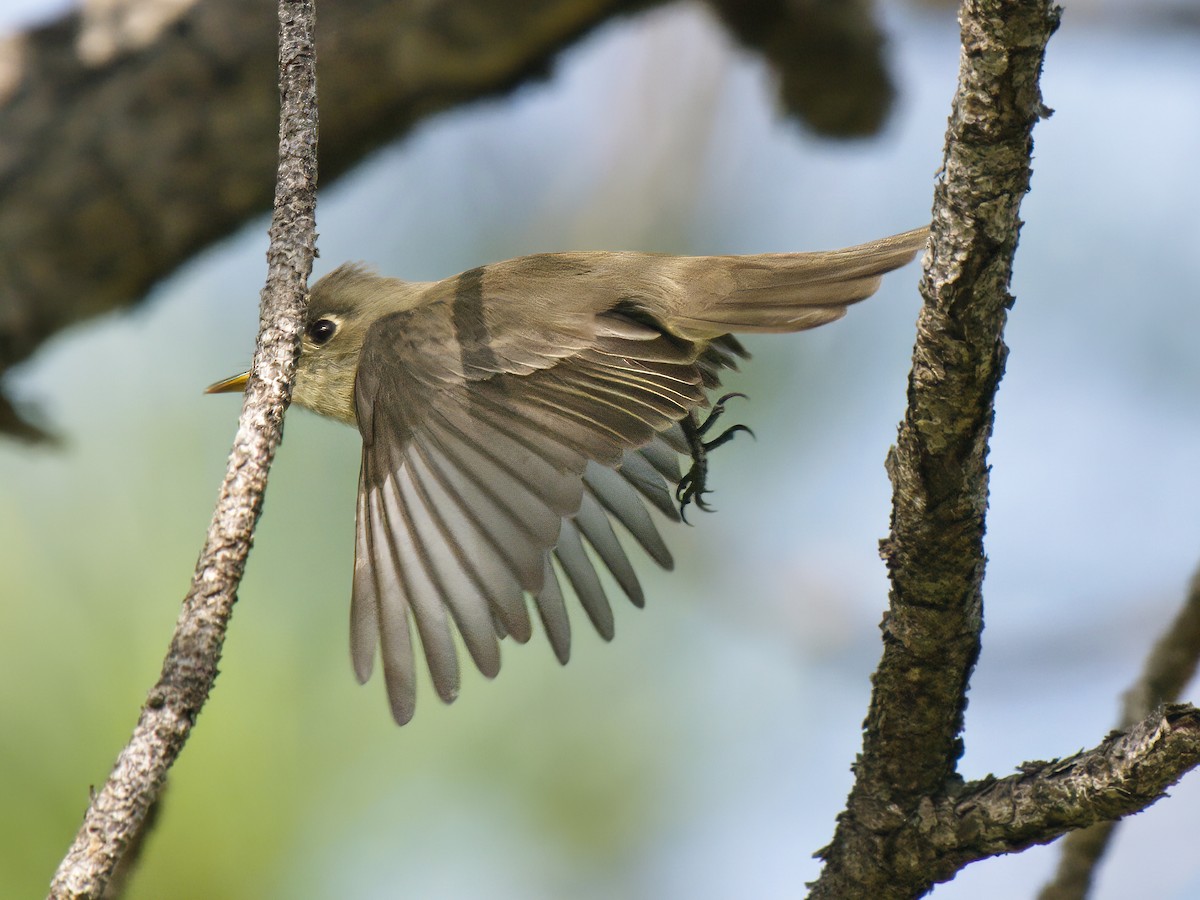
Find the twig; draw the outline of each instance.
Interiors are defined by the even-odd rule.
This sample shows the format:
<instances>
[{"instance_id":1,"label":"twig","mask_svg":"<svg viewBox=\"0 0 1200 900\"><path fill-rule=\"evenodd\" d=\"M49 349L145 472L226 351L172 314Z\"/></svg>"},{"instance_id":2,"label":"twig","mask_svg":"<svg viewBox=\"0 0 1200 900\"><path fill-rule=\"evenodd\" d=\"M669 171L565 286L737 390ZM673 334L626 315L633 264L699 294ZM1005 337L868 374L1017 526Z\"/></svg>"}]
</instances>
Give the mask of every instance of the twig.
<instances>
[{"instance_id":1,"label":"twig","mask_svg":"<svg viewBox=\"0 0 1200 900\"><path fill-rule=\"evenodd\" d=\"M1120 728L1126 728L1149 713L1159 704L1175 702L1195 674L1200 656L1200 568L1194 575L1183 607L1161 636L1148 657L1141 676L1125 695ZM1059 866L1053 878L1039 894L1039 900L1081 900L1088 895L1098 864L1110 843L1117 822L1104 822L1089 828L1071 833L1063 841Z\"/></svg>"},{"instance_id":2,"label":"twig","mask_svg":"<svg viewBox=\"0 0 1200 900\"><path fill-rule=\"evenodd\" d=\"M283 415L289 401L303 317L305 288L314 255L317 118L314 44L314 0L280 0L280 151L266 284L261 295L261 320L253 370L234 443L210 528L158 681L149 694L132 735L104 786L94 795L79 832L53 878L51 898L97 898L150 808L213 686L223 641L262 502L268 470L281 436Z\"/></svg>"},{"instance_id":3,"label":"twig","mask_svg":"<svg viewBox=\"0 0 1200 900\"><path fill-rule=\"evenodd\" d=\"M910 897L928 890L931 876L924 860L906 857L894 838L928 798L944 795L954 783L967 684L978 655L982 623L983 535L988 493L987 446L992 427L994 398L1007 354L1001 335L1012 299L1008 291L1019 226L1018 207L1029 186L1033 125L1045 114L1038 83L1046 46L1061 12L1050 0L965 0L960 13L962 48L959 79L947 135L943 179L935 191L931 245L921 289L925 302L918 321L906 416L887 464L894 490L891 534L881 547L891 580L890 609L883 623L884 654L877 670L855 782L830 846L819 852L826 863L812 897Z\"/></svg>"}]
</instances>

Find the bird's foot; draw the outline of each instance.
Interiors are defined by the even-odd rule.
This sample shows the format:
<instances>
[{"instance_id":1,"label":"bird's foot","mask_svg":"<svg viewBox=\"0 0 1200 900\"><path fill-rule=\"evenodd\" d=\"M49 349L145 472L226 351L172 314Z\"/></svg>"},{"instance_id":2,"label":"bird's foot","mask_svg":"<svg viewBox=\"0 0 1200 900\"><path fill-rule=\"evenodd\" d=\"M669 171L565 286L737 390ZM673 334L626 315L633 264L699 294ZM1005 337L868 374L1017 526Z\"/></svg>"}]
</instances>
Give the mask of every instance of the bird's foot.
<instances>
[{"instance_id":1,"label":"bird's foot","mask_svg":"<svg viewBox=\"0 0 1200 900\"><path fill-rule=\"evenodd\" d=\"M732 398L746 398L745 393L733 392L721 396L703 421L699 421L692 411L681 423L689 448L693 463L690 469L679 482L676 489L676 498L679 503L681 519L686 523L686 507L693 502L701 511L710 512L714 509L704 500L704 494L712 492L707 487L708 453L730 441L738 432L745 432L754 436L750 428L742 424L732 425L710 441L703 441L704 437L712 428L716 421L725 412L725 403Z\"/></svg>"}]
</instances>

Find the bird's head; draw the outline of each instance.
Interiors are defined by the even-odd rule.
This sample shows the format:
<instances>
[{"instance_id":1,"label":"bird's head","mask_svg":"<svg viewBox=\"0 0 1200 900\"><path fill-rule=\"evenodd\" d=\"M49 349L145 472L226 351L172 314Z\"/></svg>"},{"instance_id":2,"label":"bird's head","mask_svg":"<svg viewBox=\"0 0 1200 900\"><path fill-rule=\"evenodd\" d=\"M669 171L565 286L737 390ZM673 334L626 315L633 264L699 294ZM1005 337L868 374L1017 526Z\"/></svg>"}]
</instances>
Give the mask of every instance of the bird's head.
<instances>
[{"instance_id":1,"label":"bird's head","mask_svg":"<svg viewBox=\"0 0 1200 900\"><path fill-rule=\"evenodd\" d=\"M338 267L315 283L311 289L293 393L293 401L320 414L355 425L354 383L361 350L369 328L383 315L406 308L409 292L407 283L397 279L381 277L360 264L348 263ZM208 386L206 393L222 393L244 390L250 373L246 372Z\"/></svg>"}]
</instances>

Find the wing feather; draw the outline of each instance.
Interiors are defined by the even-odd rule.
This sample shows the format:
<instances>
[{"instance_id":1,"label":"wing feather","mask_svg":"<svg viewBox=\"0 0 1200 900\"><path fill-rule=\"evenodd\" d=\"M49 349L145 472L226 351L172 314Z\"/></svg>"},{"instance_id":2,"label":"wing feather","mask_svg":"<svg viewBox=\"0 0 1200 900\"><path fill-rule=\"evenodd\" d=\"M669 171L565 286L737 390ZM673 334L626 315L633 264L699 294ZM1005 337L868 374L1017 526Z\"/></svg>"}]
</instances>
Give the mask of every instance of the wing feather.
<instances>
[{"instance_id":1,"label":"wing feather","mask_svg":"<svg viewBox=\"0 0 1200 900\"><path fill-rule=\"evenodd\" d=\"M639 449L638 453L671 485L677 484L683 478L679 462L679 454L686 452L686 441L677 425L663 431L652 441Z\"/></svg>"},{"instance_id":2,"label":"wing feather","mask_svg":"<svg viewBox=\"0 0 1200 900\"><path fill-rule=\"evenodd\" d=\"M574 523L612 574L626 595L639 608L644 606L645 597L636 575L613 529L604 509L592 494L585 493L579 513L574 517Z\"/></svg>"},{"instance_id":3,"label":"wing feather","mask_svg":"<svg viewBox=\"0 0 1200 900\"><path fill-rule=\"evenodd\" d=\"M442 423L431 422L423 434L464 479L470 481L490 502L490 508L500 521L487 523L490 530L515 529L525 534L530 544L552 544L557 535L562 512L554 508L543 495L542 487L529 472L511 463L495 445L486 440L497 436L493 433L475 436L451 426L446 428Z\"/></svg>"},{"instance_id":4,"label":"wing feather","mask_svg":"<svg viewBox=\"0 0 1200 900\"><path fill-rule=\"evenodd\" d=\"M401 589L382 603L381 612L385 637L389 629L389 620L405 623L411 610L435 689L443 701L450 702L457 696L459 685L459 669L442 587L437 582L406 501L405 493L410 479L408 469L402 469L385 480L378 491L381 532L386 535L394 570ZM385 673L393 668L411 672L411 642L395 649L402 658L398 660L384 642ZM407 695L405 707L413 705L414 682L406 680L402 686Z\"/></svg>"},{"instance_id":5,"label":"wing feather","mask_svg":"<svg viewBox=\"0 0 1200 900\"><path fill-rule=\"evenodd\" d=\"M697 349L636 322L608 316L597 327L597 346L534 369L527 357L513 366L522 372L469 380L457 377L467 366L439 370L436 353L417 354L414 336L424 327L412 313L396 321L412 331L391 345L400 362L387 357L387 327L369 336L364 348L356 397L365 442L352 607L352 658L360 681L370 676L375 644L379 643L388 693L396 721L408 721L415 707L414 624L438 695L448 703L458 693L460 677L452 630L458 631L477 668L490 677L500 668L499 638L509 634L522 643L532 635L526 595L531 597L556 657L564 663L570 656L570 627L554 557L600 636L610 639L614 631L613 613L584 539L634 604L644 604L644 592L609 518L620 523L658 564L671 567L671 557L644 503L678 518L670 489L680 476L672 447L681 441L676 422L705 401Z\"/></svg>"},{"instance_id":6,"label":"wing feather","mask_svg":"<svg viewBox=\"0 0 1200 900\"><path fill-rule=\"evenodd\" d=\"M436 494L438 483L421 464L424 460L414 456L408 464L410 496L408 503L414 526L413 538L424 550L427 566L477 668L488 678L498 674L500 664L499 649L493 617L507 607L505 600L510 597L518 602L517 609L524 612L521 589L502 562L498 562L486 541L482 540L454 502L444 495Z\"/></svg>"},{"instance_id":7,"label":"wing feather","mask_svg":"<svg viewBox=\"0 0 1200 900\"><path fill-rule=\"evenodd\" d=\"M358 683L366 683L372 673L376 647L379 640L379 624L377 599L382 593L378 583L371 515L368 509L370 493L364 465L360 475L356 514L355 562L352 587L350 640L353 666Z\"/></svg>"},{"instance_id":8,"label":"wing feather","mask_svg":"<svg viewBox=\"0 0 1200 900\"><path fill-rule=\"evenodd\" d=\"M421 474L419 482L427 507L438 518L445 542L452 547L458 564L470 580L475 592L484 597L490 610L500 624L489 617L488 634L512 634L520 643L528 639L530 630L528 613L524 600L524 591L536 589L541 584L531 577L521 581L523 546L514 546L506 539L511 532L494 533L482 523L475 508L466 501L438 466L446 465L433 460L423 442L415 442L411 465Z\"/></svg>"},{"instance_id":9,"label":"wing feather","mask_svg":"<svg viewBox=\"0 0 1200 900\"><path fill-rule=\"evenodd\" d=\"M614 634L614 621L611 607L594 567L585 550L578 530L572 520L565 521L554 552L585 611L596 630L606 641L611 640Z\"/></svg>"},{"instance_id":10,"label":"wing feather","mask_svg":"<svg viewBox=\"0 0 1200 900\"><path fill-rule=\"evenodd\" d=\"M667 453L674 468L668 466L666 475L654 466L646 453L652 446L661 445L661 439L657 438L649 444L638 450L626 450L618 471L641 495L663 514L673 521L679 521L680 517L670 486L678 483L681 477L677 456L667 449Z\"/></svg>"},{"instance_id":11,"label":"wing feather","mask_svg":"<svg viewBox=\"0 0 1200 900\"><path fill-rule=\"evenodd\" d=\"M570 625L562 590L549 553L544 556L544 575L542 588L534 596L534 601L547 636L556 657L561 664L567 664L570 654Z\"/></svg>"},{"instance_id":12,"label":"wing feather","mask_svg":"<svg viewBox=\"0 0 1200 900\"><path fill-rule=\"evenodd\" d=\"M662 567L669 570L673 567L673 559L648 513L630 482L611 468L592 462L585 472L584 483L604 508L625 527L651 557Z\"/></svg>"},{"instance_id":13,"label":"wing feather","mask_svg":"<svg viewBox=\"0 0 1200 900\"><path fill-rule=\"evenodd\" d=\"M379 631L379 641L387 690L393 716L400 725L410 720L415 708L415 666L406 599L406 589L402 581L396 552L390 545L391 536L383 517L381 496L378 488L373 486L369 489L366 507L367 515L367 540L372 569L373 603Z\"/></svg>"},{"instance_id":14,"label":"wing feather","mask_svg":"<svg viewBox=\"0 0 1200 900\"><path fill-rule=\"evenodd\" d=\"M442 447L423 435L414 442L429 464L431 473L464 514L469 517L477 533L499 553L524 590L535 590L539 587L542 568L540 556L536 549L536 533L527 529L521 521L513 519L511 511L495 498L494 492L481 485L477 476L469 470L464 470L455 457L442 451Z\"/></svg>"}]
</instances>

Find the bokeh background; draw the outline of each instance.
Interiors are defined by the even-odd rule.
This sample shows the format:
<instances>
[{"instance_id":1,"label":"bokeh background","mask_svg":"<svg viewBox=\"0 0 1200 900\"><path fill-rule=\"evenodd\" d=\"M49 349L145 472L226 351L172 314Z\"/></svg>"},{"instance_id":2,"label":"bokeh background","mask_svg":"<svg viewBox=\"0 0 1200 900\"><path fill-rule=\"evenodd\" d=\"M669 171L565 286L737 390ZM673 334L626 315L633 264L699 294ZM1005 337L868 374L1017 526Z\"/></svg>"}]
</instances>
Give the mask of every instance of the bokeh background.
<instances>
[{"instance_id":1,"label":"bokeh background","mask_svg":"<svg viewBox=\"0 0 1200 900\"><path fill-rule=\"evenodd\" d=\"M505 648L503 673L494 683L468 673L460 700L445 708L426 690L410 727L392 725L379 680L356 686L346 651L358 435L300 410L291 412L216 689L177 768L129 898L785 898L801 896L849 788L888 589L876 542L887 533L890 489L882 464L901 416L918 299L916 265L887 278L880 294L835 325L809 334L748 340L756 359L729 384L752 397L732 410L759 435L721 450L713 467L717 512L669 533L678 570L663 574L641 558L649 608L618 608L617 639L607 646L580 620L571 665L560 670L543 640ZM973 682L962 773L973 778L1094 745L1115 721L1119 696L1176 607L1200 555L1200 218L1200 31L1183 3L1072 3L1049 51L1043 86L1055 116L1037 126L1033 184L1016 264L1008 373L1000 389L994 445L984 652ZM725 253L827 248L878 237L926 222L958 63L954 14L943 6L881 3L900 100L882 136L851 144L815 139L777 113L767 68L732 44L701 6L684 2L602 28L561 58L547 82L437 117L320 195L318 275L349 258L418 280L525 253L575 247ZM180 269L140 308L60 336L12 379L17 396L39 404L68 439L57 452L0 443L0 895L39 897L79 821L90 785L102 782L155 677L208 522L238 410L236 398L202 396L204 385L243 368L252 350L267 239L261 219ZM1095 896L1200 897L1200 782L1193 776L1121 830ZM1052 848L974 865L935 893L944 898L1030 897L1055 864ZM46 2L8 5L6 27L58 7Z\"/></svg>"}]
</instances>

